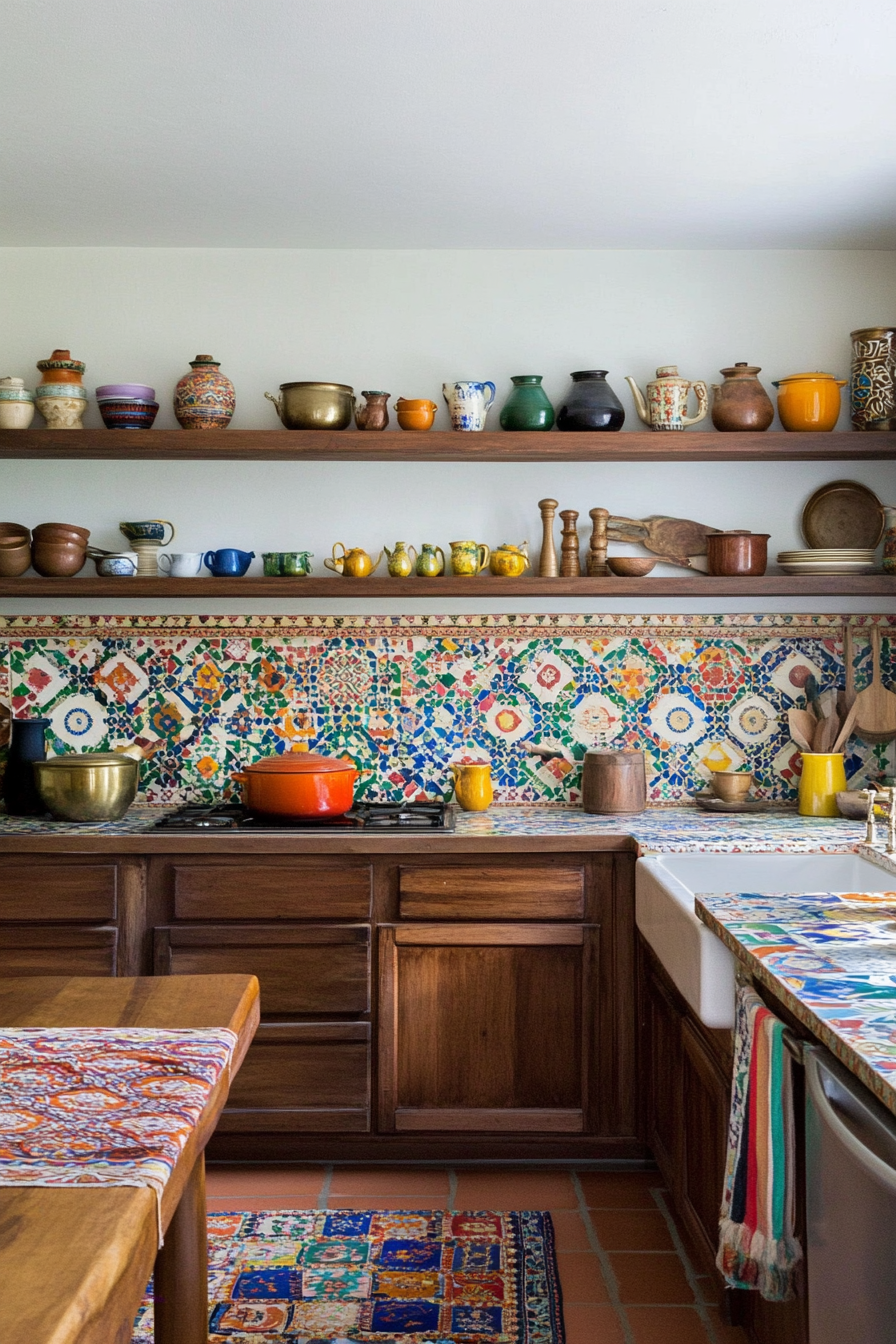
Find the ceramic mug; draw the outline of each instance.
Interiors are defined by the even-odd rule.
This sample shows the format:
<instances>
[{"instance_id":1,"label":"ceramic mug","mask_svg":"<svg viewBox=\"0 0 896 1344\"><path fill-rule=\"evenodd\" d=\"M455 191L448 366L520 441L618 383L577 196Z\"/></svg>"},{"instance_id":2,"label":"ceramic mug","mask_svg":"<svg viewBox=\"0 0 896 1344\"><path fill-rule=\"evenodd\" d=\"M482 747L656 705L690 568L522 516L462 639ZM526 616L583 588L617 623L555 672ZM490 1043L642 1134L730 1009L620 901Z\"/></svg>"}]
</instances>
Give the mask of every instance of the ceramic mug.
<instances>
[{"instance_id":1,"label":"ceramic mug","mask_svg":"<svg viewBox=\"0 0 896 1344\"><path fill-rule=\"evenodd\" d=\"M190 577L200 575L203 562L203 553L163 553L158 556L158 566L162 573L172 577Z\"/></svg>"},{"instance_id":2,"label":"ceramic mug","mask_svg":"<svg viewBox=\"0 0 896 1344\"><path fill-rule=\"evenodd\" d=\"M490 558L490 550L488 546L474 541L456 541L450 543L453 575L476 576L488 566Z\"/></svg>"},{"instance_id":3,"label":"ceramic mug","mask_svg":"<svg viewBox=\"0 0 896 1344\"><path fill-rule=\"evenodd\" d=\"M127 552L110 554L97 559L96 566L98 575L104 577L129 577L137 575L138 565L138 558L135 553Z\"/></svg>"},{"instance_id":4,"label":"ceramic mug","mask_svg":"<svg viewBox=\"0 0 896 1344\"><path fill-rule=\"evenodd\" d=\"M142 541L158 542L163 545L169 545L174 538L175 532L173 524L164 520L145 520L137 522L120 522L119 528L127 538L133 542ZM170 535L165 539L165 533L165 527L170 528Z\"/></svg>"},{"instance_id":5,"label":"ceramic mug","mask_svg":"<svg viewBox=\"0 0 896 1344\"><path fill-rule=\"evenodd\" d=\"M840 815L837 803L837 793L847 790L843 753L803 753L798 793L799 800L798 813L803 816L836 817Z\"/></svg>"},{"instance_id":6,"label":"ceramic mug","mask_svg":"<svg viewBox=\"0 0 896 1344\"><path fill-rule=\"evenodd\" d=\"M254 552L249 553L233 548L223 548L216 551L209 551L205 553L203 562L215 577L240 577L244 576L255 556Z\"/></svg>"}]
</instances>

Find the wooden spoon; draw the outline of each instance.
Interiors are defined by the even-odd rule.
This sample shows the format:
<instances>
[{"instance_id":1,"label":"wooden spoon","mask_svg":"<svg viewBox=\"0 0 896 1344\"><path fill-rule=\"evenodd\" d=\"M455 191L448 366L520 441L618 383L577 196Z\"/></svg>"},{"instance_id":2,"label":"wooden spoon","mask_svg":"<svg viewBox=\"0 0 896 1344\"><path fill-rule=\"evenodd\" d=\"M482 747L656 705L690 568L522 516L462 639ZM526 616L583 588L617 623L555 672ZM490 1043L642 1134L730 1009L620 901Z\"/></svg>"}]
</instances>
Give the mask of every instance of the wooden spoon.
<instances>
[{"instance_id":1,"label":"wooden spoon","mask_svg":"<svg viewBox=\"0 0 896 1344\"><path fill-rule=\"evenodd\" d=\"M880 658L881 636L880 627L875 624L871 630L871 639L873 670L871 683L857 695L854 707L856 711L856 731L866 742L882 742L896 739L896 695L884 686L880 673Z\"/></svg>"},{"instance_id":2,"label":"wooden spoon","mask_svg":"<svg viewBox=\"0 0 896 1344\"><path fill-rule=\"evenodd\" d=\"M796 708L790 708L787 712L788 725L791 738L801 751L812 752L812 740L816 726L816 721L813 715L807 710Z\"/></svg>"},{"instance_id":3,"label":"wooden spoon","mask_svg":"<svg viewBox=\"0 0 896 1344\"><path fill-rule=\"evenodd\" d=\"M854 727L857 711L855 702L849 711L842 725L835 741L831 749L832 753L838 753L842 751L845 744L851 735Z\"/></svg>"}]
</instances>

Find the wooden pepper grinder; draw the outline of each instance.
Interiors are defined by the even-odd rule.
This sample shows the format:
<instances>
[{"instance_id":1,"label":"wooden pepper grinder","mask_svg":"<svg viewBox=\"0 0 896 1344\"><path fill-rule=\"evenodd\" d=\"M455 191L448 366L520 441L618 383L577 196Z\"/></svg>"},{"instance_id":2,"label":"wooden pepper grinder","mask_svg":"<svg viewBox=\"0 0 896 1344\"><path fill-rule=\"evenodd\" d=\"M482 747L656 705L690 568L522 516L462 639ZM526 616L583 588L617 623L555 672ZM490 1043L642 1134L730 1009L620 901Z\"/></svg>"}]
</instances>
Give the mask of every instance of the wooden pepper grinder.
<instances>
[{"instance_id":1,"label":"wooden pepper grinder","mask_svg":"<svg viewBox=\"0 0 896 1344\"><path fill-rule=\"evenodd\" d=\"M581 572L578 537L576 523L579 515L576 510L567 509L560 511L560 516L563 523L561 547L560 576L565 577L581 577Z\"/></svg>"},{"instance_id":2,"label":"wooden pepper grinder","mask_svg":"<svg viewBox=\"0 0 896 1344\"><path fill-rule=\"evenodd\" d=\"M557 554L554 542L553 529L555 513L558 506L558 501L551 499L542 499L538 506L542 515L543 537L538 572L540 577L557 577L559 573Z\"/></svg>"},{"instance_id":3,"label":"wooden pepper grinder","mask_svg":"<svg viewBox=\"0 0 896 1344\"><path fill-rule=\"evenodd\" d=\"M606 561L608 545L607 529L609 516L608 510L603 508L594 508L589 511L589 516L592 520L593 525L587 562L587 576L604 576L609 573Z\"/></svg>"}]
</instances>

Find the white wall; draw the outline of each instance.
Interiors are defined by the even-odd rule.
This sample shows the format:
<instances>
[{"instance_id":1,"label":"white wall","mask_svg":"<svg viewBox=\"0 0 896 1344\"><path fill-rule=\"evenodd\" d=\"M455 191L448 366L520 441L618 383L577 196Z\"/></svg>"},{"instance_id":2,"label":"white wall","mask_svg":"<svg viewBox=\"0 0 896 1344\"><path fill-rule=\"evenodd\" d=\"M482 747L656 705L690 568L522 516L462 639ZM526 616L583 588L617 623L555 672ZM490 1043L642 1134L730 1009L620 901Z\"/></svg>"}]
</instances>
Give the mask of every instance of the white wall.
<instances>
[{"instance_id":1,"label":"white wall","mask_svg":"<svg viewBox=\"0 0 896 1344\"><path fill-rule=\"evenodd\" d=\"M721 366L743 359L762 365L764 381L817 367L847 376L851 328L895 320L896 253L871 251L627 252L344 251L0 248L0 370L36 383L35 361L63 345L87 363L87 387L117 380L155 384L161 405L158 428L175 426L170 393L196 352L213 353L237 386L236 428L278 428L276 414L262 394L291 379L327 379L440 402L443 380L490 377L498 387L493 427L513 373L538 372L556 405L574 368L603 367L626 408L626 429L640 428L623 375L634 374L643 385L659 363L677 362L684 376L713 380ZM310 548L319 567L335 540L376 550L396 540L446 542L458 537L538 543L538 498L551 494L583 517L597 504L630 516L665 513L772 533L770 552L798 544L801 504L823 482L845 476L870 484L886 502L896 501L896 463L601 465L598 434L593 464L332 464L4 461L0 470L0 516L32 525L48 519L84 523L98 545L119 546L121 518L170 517L183 550L231 545L254 550ZM309 611L527 610L532 602L334 601L303 605ZM295 610L297 603L210 599L186 605L207 612ZM93 602L13 600L1 604L4 612L98 610ZM893 610L892 602L825 599L798 602L800 610ZM102 610L184 610L181 602L129 602L125 596ZM651 599L650 611L699 610L701 604ZM755 609L756 601L731 598L722 604L727 611ZM557 600L552 610L594 609L595 603ZM793 610L793 600L761 600L762 610ZM632 610L632 602L601 602L604 610ZM101 424L94 405L85 423ZM849 426L846 398L840 428ZM448 427L441 408L436 428Z\"/></svg>"}]
</instances>

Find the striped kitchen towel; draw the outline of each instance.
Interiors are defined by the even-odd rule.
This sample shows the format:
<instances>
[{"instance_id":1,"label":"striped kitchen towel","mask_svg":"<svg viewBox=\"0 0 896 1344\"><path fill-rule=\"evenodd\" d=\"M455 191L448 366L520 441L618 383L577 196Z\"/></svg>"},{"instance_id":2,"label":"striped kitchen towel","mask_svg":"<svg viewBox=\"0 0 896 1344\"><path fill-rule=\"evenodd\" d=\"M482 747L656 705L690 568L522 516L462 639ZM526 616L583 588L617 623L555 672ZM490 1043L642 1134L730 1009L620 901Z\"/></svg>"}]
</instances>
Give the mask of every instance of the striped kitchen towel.
<instances>
[{"instance_id":1,"label":"striped kitchen towel","mask_svg":"<svg viewBox=\"0 0 896 1344\"><path fill-rule=\"evenodd\" d=\"M793 1271L803 1252L794 1234L795 1150L791 1059L783 1044L784 1027L749 986L737 987L734 1070L724 1190L720 1216L720 1241L716 1263L730 1287L756 1289L769 1301L785 1300L793 1296Z\"/></svg>"}]
</instances>

